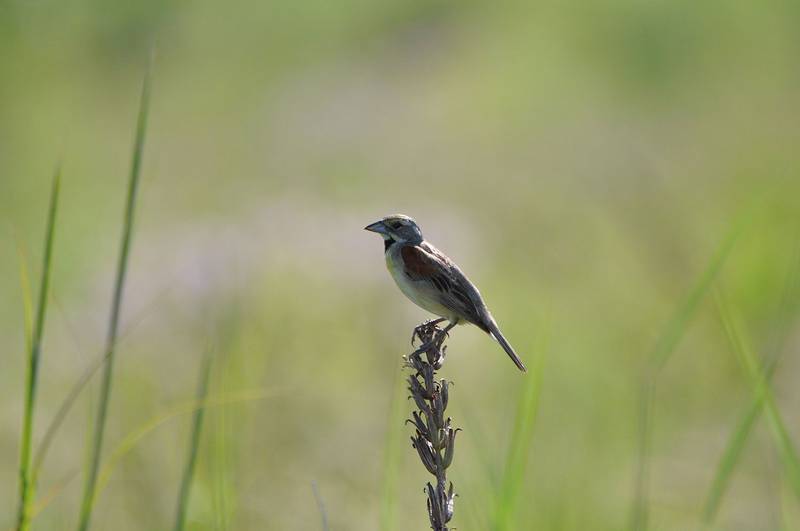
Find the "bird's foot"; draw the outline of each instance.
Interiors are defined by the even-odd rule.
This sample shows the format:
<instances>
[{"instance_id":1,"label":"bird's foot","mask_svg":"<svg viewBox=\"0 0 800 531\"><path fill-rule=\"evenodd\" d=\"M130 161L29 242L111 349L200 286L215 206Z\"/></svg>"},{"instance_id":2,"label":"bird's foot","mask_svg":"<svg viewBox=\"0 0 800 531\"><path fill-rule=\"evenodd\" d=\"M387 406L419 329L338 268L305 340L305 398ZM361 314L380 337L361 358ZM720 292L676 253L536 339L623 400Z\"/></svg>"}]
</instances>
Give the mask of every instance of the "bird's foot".
<instances>
[{"instance_id":1,"label":"bird's foot","mask_svg":"<svg viewBox=\"0 0 800 531\"><path fill-rule=\"evenodd\" d=\"M412 333L411 344L414 345L417 338L424 344L432 341L431 339L435 334L438 329L437 325L447 319L444 318L435 319L426 321L414 328ZM429 344L428 348L430 348Z\"/></svg>"},{"instance_id":2,"label":"bird's foot","mask_svg":"<svg viewBox=\"0 0 800 531\"><path fill-rule=\"evenodd\" d=\"M438 330L438 334L435 334L435 340L437 340L439 344L443 343L446 338L449 338L449 332L459 323L457 321L449 323L444 329Z\"/></svg>"},{"instance_id":3,"label":"bird's foot","mask_svg":"<svg viewBox=\"0 0 800 531\"><path fill-rule=\"evenodd\" d=\"M427 352L433 348L437 346L437 342L434 340L430 340L421 344L410 356L414 356L422 354Z\"/></svg>"}]
</instances>

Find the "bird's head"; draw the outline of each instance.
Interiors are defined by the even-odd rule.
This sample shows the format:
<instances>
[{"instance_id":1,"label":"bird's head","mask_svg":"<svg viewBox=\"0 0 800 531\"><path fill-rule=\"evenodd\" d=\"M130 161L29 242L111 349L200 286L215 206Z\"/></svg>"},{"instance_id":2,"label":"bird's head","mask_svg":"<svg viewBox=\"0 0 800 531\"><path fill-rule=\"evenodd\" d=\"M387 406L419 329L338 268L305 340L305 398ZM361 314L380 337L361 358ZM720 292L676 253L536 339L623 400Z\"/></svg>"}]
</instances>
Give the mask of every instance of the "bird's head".
<instances>
[{"instance_id":1,"label":"bird's head","mask_svg":"<svg viewBox=\"0 0 800 531\"><path fill-rule=\"evenodd\" d=\"M423 241L423 237L420 229L414 220L408 216L400 214L394 214L386 217L365 227L365 230L375 232L381 235L387 243L387 247L395 242L417 244Z\"/></svg>"}]
</instances>

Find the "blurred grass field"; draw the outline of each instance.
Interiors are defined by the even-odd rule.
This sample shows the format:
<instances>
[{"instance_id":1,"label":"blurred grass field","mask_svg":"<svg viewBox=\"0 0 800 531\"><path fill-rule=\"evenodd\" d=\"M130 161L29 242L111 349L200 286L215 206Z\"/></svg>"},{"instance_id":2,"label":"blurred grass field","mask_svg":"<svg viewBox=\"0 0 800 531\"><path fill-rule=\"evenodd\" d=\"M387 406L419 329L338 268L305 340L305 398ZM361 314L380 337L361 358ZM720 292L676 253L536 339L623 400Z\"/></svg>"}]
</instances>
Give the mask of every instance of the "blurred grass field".
<instances>
[{"instance_id":1,"label":"blurred grass field","mask_svg":"<svg viewBox=\"0 0 800 531\"><path fill-rule=\"evenodd\" d=\"M800 482L793 454L800 432L800 295L796 279L800 266L800 4L783 0L741 3L617 0L582 2L233 2L0 0L0 393L0 531L15 525L27 350L19 255L24 256L34 301L38 292L53 168L61 161L62 177L33 433L34 449L76 381L103 355L142 79L155 42L152 96L101 472L91 529L120 531L167 529L174 523L197 406L198 377L209 349L213 360L186 520L186 530L322 530L315 485L332 530L426 530L423 487L428 477L411 447L400 365L413 326L429 316L402 297L385 271L381 242L361 228L384 215L399 211L416 217L428 239L449 254L479 286L505 333L533 371L521 377L497 345L475 328L459 327L452 336L443 375L455 382L449 410L462 433L450 474L457 491L454 525L458 530L790 530L800 528ZM65 419L40 472L32 530L75 529L100 380L96 376ZM654 378L642 452L643 385L651 381L654 355L665 361ZM752 432L740 427L752 410Z\"/></svg>"}]
</instances>

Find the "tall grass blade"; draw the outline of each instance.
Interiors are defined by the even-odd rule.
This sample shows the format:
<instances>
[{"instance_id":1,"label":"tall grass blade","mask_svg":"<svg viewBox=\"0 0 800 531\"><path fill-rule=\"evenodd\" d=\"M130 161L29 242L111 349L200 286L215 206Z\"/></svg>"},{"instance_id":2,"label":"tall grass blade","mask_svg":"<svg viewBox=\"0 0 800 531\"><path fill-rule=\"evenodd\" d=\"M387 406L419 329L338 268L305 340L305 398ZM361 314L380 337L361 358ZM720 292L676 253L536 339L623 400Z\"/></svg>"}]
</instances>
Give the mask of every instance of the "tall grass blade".
<instances>
[{"instance_id":1,"label":"tall grass blade","mask_svg":"<svg viewBox=\"0 0 800 531\"><path fill-rule=\"evenodd\" d=\"M31 463L31 454L35 407L38 378L38 371L41 354L41 348L47 310L51 269L52 250L55 232L55 225L60 187L60 167L54 174L48 214L41 279L36 315L29 343L29 352L25 391L25 398L20 450L19 491L19 502L17 520L17 531L28 531L30 524L30 508L35 495L36 477L32 472Z\"/></svg>"},{"instance_id":2,"label":"tall grass blade","mask_svg":"<svg viewBox=\"0 0 800 531\"><path fill-rule=\"evenodd\" d=\"M500 491L504 479L505 463L502 458L498 456L495 445L490 442L484 427L468 401L464 399L466 403L459 413L465 419L464 424L470 428L465 434L467 439L474 448L479 465L475 467L475 471L480 473L480 482L491 491L496 493ZM520 405L524 395L524 388L523 393L519 398L518 405ZM525 381L529 383L527 377Z\"/></svg>"},{"instance_id":3,"label":"tall grass blade","mask_svg":"<svg viewBox=\"0 0 800 531\"><path fill-rule=\"evenodd\" d=\"M495 524L493 528L499 531L518 529L515 519L518 499L529 458L538 409L544 363L549 343L550 326L547 322L537 338L536 356L527 381L520 397L515 424L496 507Z\"/></svg>"},{"instance_id":4,"label":"tall grass blade","mask_svg":"<svg viewBox=\"0 0 800 531\"><path fill-rule=\"evenodd\" d=\"M229 475L229 423L227 412L227 408L222 407L215 411L213 437L213 493L212 504L215 517L214 526L214 531L227 531L232 512L233 498L231 482ZM228 365L220 362L220 369L216 371L216 385L224 395L229 387L228 380Z\"/></svg>"},{"instance_id":5,"label":"tall grass blade","mask_svg":"<svg viewBox=\"0 0 800 531\"><path fill-rule=\"evenodd\" d=\"M205 406L196 409L194 414L187 461L185 467L178 498L174 531L184 531L186 514L201 436ZM199 402L203 403L206 399L211 365L211 355L207 352L200 374L196 397Z\"/></svg>"},{"instance_id":6,"label":"tall grass blade","mask_svg":"<svg viewBox=\"0 0 800 531\"><path fill-rule=\"evenodd\" d=\"M57 433L77 399L99 369L103 367L108 357L108 352L101 351L76 381L60 405L56 413L50 421L41 439L33 458L33 470L35 475L41 467L54 440ZM146 315L158 299L155 299L148 304L135 316L129 320L128 327L117 336L117 347L124 339Z\"/></svg>"},{"instance_id":7,"label":"tall grass blade","mask_svg":"<svg viewBox=\"0 0 800 531\"><path fill-rule=\"evenodd\" d=\"M631 519L631 529L635 531L644 531L648 527L649 507L649 463L655 394L658 375L673 353L683 336L689 324L694 317L701 302L712 286L743 229L747 217L733 226L698 279L694 286L672 316L664 328L649 355L639 392L638 435L637 441L638 449L637 464L634 485L634 495Z\"/></svg>"},{"instance_id":8,"label":"tall grass blade","mask_svg":"<svg viewBox=\"0 0 800 531\"><path fill-rule=\"evenodd\" d=\"M328 517L324 502L322 498L317 485L316 482L312 482L311 486L317 507L320 514L321 522L321 531L329 531Z\"/></svg>"},{"instance_id":9,"label":"tall grass blade","mask_svg":"<svg viewBox=\"0 0 800 531\"><path fill-rule=\"evenodd\" d=\"M746 412L743 414L729 440L718 465L703 510L703 523L707 526L712 525L717 514L728 485L748 437L761 411L763 400L763 395L754 397ZM768 372L769 379L772 372Z\"/></svg>"},{"instance_id":10,"label":"tall grass blade","mask_svg":"<svg viewBox=\"0 0 800 531\"><path fill-rule=\"evenodd\" d=\"M19 279L22 297L26 353L30 353L32 349L34 320L33 298L28 269L28 263L22 246L18 244L18 259Z\"/></svg>"},{"instance_id":11,"label":"tall grass blade","mask_svg":"<svg viewBox=\"0 0 800 531\"><path fill-rule=\"evenodd\" d=\"M796 497L800 500L800 460L775 400L771 385L765 372L753 351L749 340L730 307L720 293L717 298L719 312L725 331L734 351L748 378L753 389L754 399L762 403L771 433L778 449L786 478Z\"/></svg>"},{"instance_id":12,"label":"tall grass blade","mask_svg":"<svg viewBox=\"0 0 800 531\"><path fill-rule=\"evenodd\" d=\"M393 531L395 527L396 512L397 486L402 448L400 443L402 439L405 398L405 377L398 363L393 378L393 391L388 419L389 423L386 436L383 460L383 472L379 519L379 531Z\"/></svg>"},{"instance_id":13,"label":"tall grass blade","mask_svg":"<svg viewBox=\"0 0 800 531\"><path fill-rule=\"evenodd\" d=\"M125 436L117 445L104 462L99 472L95 492L97 497L104 490L117 466L141 441L158 428L174 418L198 411L200 409L220 408L231 405L266 399L289 391L284 388L267 389L258 388L225 395L209 395L202 401L194 399L177 405L162 413L150 419L142 425ZM57 488L58 492L43 500L38 501L32 512L33 517L43 510L59 495L63 488ZM64 483L72 479L71 475Z\"/></svg>"},{"instance_id":14,"label":"tall grass blade","mask_svg":"<svg viewBox=\"0 0 800 531\"><path fill-rule=\"evenodd\" d=\"M150 67L148 67L142 87L141 98L124 218L117 271L105 348L107 359L104 368L97 414L91 444L90 461L82 498L78 527L78 531L85 531L89 529L99 466L102 452L103 440L111 389L115 354L124 287L128 264L141 164L143 153L149 105L150 85Z\"/></svg>"},{"instance_id":15,"label":"tall grass blade","mask_svg":"<svg viewBox=\"0 0 800 531\"><path fill-rule=\"evenodd\" d=\"M738 463L747 440L762 410L764 396L755 393L750 403L741 416L730 436L716 469L703 509L703 521L706 526L711 526L715 520L733 473ZM783 346L787 338L790 323L795 311L800 288L800 245L796 245L781 303L781 308L779 312L779 324L775 333L779 336L777 342L772 348L771 356L766 365L765 371L767 382L771 381L783 350Z\"/></svg>"},{"instance_id":16,"label":"tall grass blade","mask_svg":"<svg viewBox=\"0 0 800 531\"><path fill-rule=\"evenodd\" d=\"M55 437L58 430L66 418L67 414L80 395L82 391L100 367L108 360L105 352L86 370L76 382L60 406L44 433L35 453L32 466L35 473L38 473Z\"/></svg>"}]
</instances>

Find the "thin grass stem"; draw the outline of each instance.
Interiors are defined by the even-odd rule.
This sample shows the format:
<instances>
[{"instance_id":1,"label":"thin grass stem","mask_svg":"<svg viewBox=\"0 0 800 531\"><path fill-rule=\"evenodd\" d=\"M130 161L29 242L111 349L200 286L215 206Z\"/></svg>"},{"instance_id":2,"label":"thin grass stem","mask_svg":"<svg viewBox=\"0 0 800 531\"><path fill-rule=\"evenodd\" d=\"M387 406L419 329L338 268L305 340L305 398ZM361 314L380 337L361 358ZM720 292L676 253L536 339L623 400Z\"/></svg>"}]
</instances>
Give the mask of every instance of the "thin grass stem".
<instances>
[{"instance_id":1,"label":"thin grass stem","mask_svg":"<svg viewBox=\"0 0 800 531\"><path fill-rule=\"evenodd\" d=\"M35 495L36 477L32 472L31 462L34 419L39 367L43 334L46 318L52 260L52 251L55 233L55 225L60 187L60 167L54 174L48 214L40 288L35 320L29 342L29 352L25 392L25 400L20 448L19 501L17 520L17 531L28 531L30 524L30 509Z\"/></svg>"},{"instance_id":2,"label":"thin grass stem","mask_svg":"<svg viewBox=\"0 0 800 531\"><path fill-rule=\"evenodd\" d=\"M205 407L198 407L194 413L187 461L185 466L178 498L174 531L184 531L186 515L197 458L201 436ZM211 367L211 355L207 352L200 374L196 397L199 402L203 403L207 397L210 371Z\"/></svg>"},{"instance_id":3,"label":"thin grass stem","mask_svg":"<svg viewBox=\"0 0 800 531\"><path fill-rule=\"evenodd\" d=\"M541 328L536 349L536 357L532 367L530 377L527 381L520 396L511 442L505 465L505 469L497 503L494 530L503 531L518 528L515 521L520 490L528 463L538 410L539 399L541 392L543 366L549 342L549 324Z\"/></svg>"},{"instance_id":4,"label":"thin grass stem","mask_svg":"<svg viewBox=\"0 0 800 531\"><path fill-rule=\"evenodd\" d=\"M104 435L111 390L115 355L124 288L127 271L133 228L134 218L148 115L150 88L150 68L148 67L143 84L128 189L121 240L120 250L110 316L105 350L107 357L102 378L100 396L91 443L90 460L82 498L78 527L78 531L88 531L95 497L95 490L102 451Z\"/></svg>"},{"instance_id":5,"label":"thin grass stem","mask_svg":"<svg viewBox=\"0 0 800 531\"><path fill-rule=\"evenodd\" d=\"M399 365L395 370L392 380L394 390L389 409L389 425L387 429L385 444L384 448L379 523L379 531L392 531L396 528L395 523L396 516L397 482L400 465L401 450L400 439L402 431L402 420L404 416L403 407L405 403L405 379Z\"/></svg>"},{"instance_id":6,"label":"thin grass stem","mask_svg":"<svg viewBox=\"0 0 800 531\"><path fill-rule=\"evenodd\" d=\"M754 394L747 408L742 414L730 435L724 451L717 466L703 509L703 523L707 528L713 524L723 500L732 476L750 434L762 411L764 395ZM777 339L771 349L771 353L764 369L767 382L771 382L785 345L792 320L796 312L797 301L800 294L800 243L794 250L779 310L779 322L776 328Z\"/></svg>"},{"instance_id":7,"label":"thin grass stem","mask_svg":"<svg viewBox=\"0 0 800 531\"><path fill-rule=\"evenodd\" d=\"M638 405L639 403L637 449L637 461L634 485L634 494L630 528L634 531L643 531L647 529L649 516L649 470L656 390L659 374L674 352L696 313L700 304L712 286L749 218L749 216L734 224L695 284L665 326L651 351L640 383Z\"/></svg>"},{"instance_id":8,"label":"thin grass stem","mask_svg":"<svg viewBox=\"0 0 800 531\"><path fill-rule=\"evenodd\" d=\"M320 493L316 482L312 482L311 486L312 490L321 520L321 527L322 531L329 531L329 526L327 512L324 502Z\"/></svg>"},{"instance_id":9,"label":"thin grass stem","mask_svg":"<svg viewBox=\"0 0 800 531\"><path fill-rule=\"evenodd\" d=\"M180 416L195 412L199 409L220 408L236 404L266 399L288 391L282 388L275 389L252 389L229 394L207 396L204 401L193 400L179 404L159 415L149 420L138 428L126 435L112 451L100 469L96 489L96 495L103 492L114 471L123 458L136 448L141 441L158 428L174 418ZM38 501L32 510L32 518L43 510L56 496L52 495L47 499Z\"/></svg>"},{"instance_id":10,"label":"thin grass stem","mask_svg":"<svg viewBox=\"0 0 800 531\"><path fill-rule=\"evenodd\" d=\"M720 316L727 336L736 355L748 378L753 389L754 401L761 402L764 409L770 430L780 455L786 478L796 497L800 500L800 461L775 399L768 376L761 366L742 327L730 307L721 294L717 294L717 302Z\"/></svg>"},{"instance_id":11,"label":"thin grass stem","mask_svg":"<svg viewBox=\"0 0 800 531\"><path fill-rule=\"evenodd\" d=\"M34 319L33 298L30 282L28 263L23 247L18 243L17 249L18 255L19 280L23 305L23 310L25 341L25 349L26 353L30 353L32 349Z\"/></svg>"},{"instance_id":12,"label":"thin grass stem","mask_svg":"<svg viewBox=\"0 0 800 531\"><path fill-rule=\"evenodd\" d=\"M33 458L33 468L34 474L38 473L46 457L58 431L80 395L97 372L104 364L108 358L108 352L101 351L72 386L45 430ZM124 341L127 335L131 333L149 312L158 300L157 298L145 306L137 315L130 318L127 327L117 337L117 348ZM168 291L164 290L159 297ZM77 335L74 340L77 344ZM55 296L53 301L57 302Z\"/></svg>"}]
</instances>

